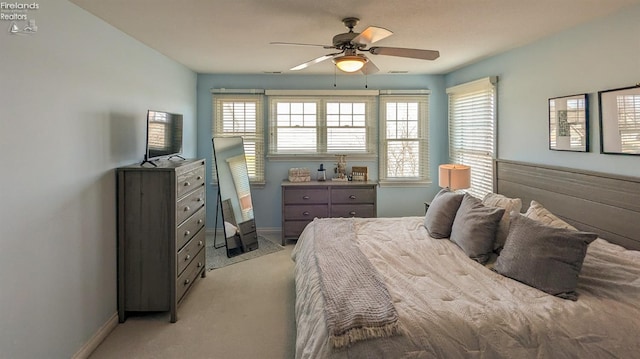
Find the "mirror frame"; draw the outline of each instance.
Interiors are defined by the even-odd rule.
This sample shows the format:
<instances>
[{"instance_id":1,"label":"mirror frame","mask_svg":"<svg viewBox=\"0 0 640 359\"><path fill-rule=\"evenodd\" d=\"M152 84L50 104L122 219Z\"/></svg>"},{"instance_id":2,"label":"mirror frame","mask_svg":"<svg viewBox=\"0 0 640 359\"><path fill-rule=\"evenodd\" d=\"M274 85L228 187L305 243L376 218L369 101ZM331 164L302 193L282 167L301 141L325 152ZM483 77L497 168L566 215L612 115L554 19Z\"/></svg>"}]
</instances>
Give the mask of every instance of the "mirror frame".
<instances>
[{"instance_id":1,"label":"mirror frame","mask_svg":"<svg viewBox=\"0 0 640 359\"><path fill-rule=\"evenodd\" d=\"M628 87L606 90L598 92L599 110L600 136L600 154L607 154L634 155L640 155L640 145L632 151L625 151L622 147L622 135L618 126L620 121L619 114L618 101L620 96L631 96L630 102L635 103L635 99L640 97L640 84ZM636 134L640 141L640 129ZM637 112L633 111L636 116L640 115Z\"/></svg>"},{"instance_id":2,"label":"mirror frame","mask_svg":"<svg viewBox=\"0 0 640 359\"><path fill-rule=\"evenodd\" d=\"M247 181L246 185L249 192L248 197L243 199L238 195L234 178L230 168L228 181L232 184L234 192L229 196L227 188L223 189L222 184L226 182L224 177L221 182L221 166L220 161L227 161L228 159L240 156L245 156L243 137L235 136L216 136L212 138L212 144L218 191L218 206L221 206L221 211L223 223L223 231L227 248L227 253L231 249L242 247L244 252L245 245L241 240L241 225L250 221L255 221L255 217L248 173L246 158L243 162ZM221 158L221 152L240 146L240 150L234 152L225 157ZM235 234L229 234L227 230L227 222L233 225L237 228ZM249 208L251 214L249 218L245 218L242 214L243 203L245 208ZM220 141L225 141L227 140L232 143L224 146L221 150L220 145ZM238 243L230 245L228 241L231 238L235 238ZM231 206L222 205L227 199ZM234 213L227 213L229 209ZM225 167L229 167L226 162Z\"/></svg>"}]
</instances>

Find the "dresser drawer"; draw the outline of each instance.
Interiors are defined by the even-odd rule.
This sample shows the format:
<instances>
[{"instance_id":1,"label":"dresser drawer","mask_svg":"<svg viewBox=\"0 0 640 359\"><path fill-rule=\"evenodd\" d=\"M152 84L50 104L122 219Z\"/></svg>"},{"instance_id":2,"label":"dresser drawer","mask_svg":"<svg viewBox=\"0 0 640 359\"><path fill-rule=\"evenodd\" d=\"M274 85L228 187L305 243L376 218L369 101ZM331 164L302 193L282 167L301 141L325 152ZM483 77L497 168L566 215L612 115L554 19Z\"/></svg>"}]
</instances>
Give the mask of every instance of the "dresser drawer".
<instances>
[{"instance_id":1,"label":"dresser drawer","mask_svg":"<svg viewBox=\"0 0 640 359\"><path fill-rule=\"evenodd\" d=\"M375 203L375 188L331 188L331 203Z\"/></svg>"},{"instance_id":2,"label":"dresser drawer","mask_svg":"<svg viewBox=\"0 0 640 359\"><path fill-rule=\"evenodd\" d=\"M287 205L283 210L285 220L307 220L311 221L313 218L318 217L322 218L324 217L328 217L329 212L328 209L328 205Z\"/></svg>"},{"instance_id":3,"label":"dresser drawer","mask_svg":"<svg viewBox=\"0 0 640 359\"><path fill-rule=\"evenodd\" d=\"M293 237L297 238L302 232L307 225L313 221L311 220L305 221L299 220L301 221L285 221L283 231L283 236L289 238Z\"/></svg>"},{"instance_id":4,"label":"dresser drawer","mask_svg":"<svg viewBox=\"0 0 640 359\"><path fill-rule=\"evenodd\" d=\"M205 245L206 236L204 231L206 230L202 229L177 253L177 273L179 274L189 265L196 255Z\"/></svg>"},{"instance_id":5,"label":"dresser drawer","mask_svg":"<svg viewBox=\"0 0 640 359\"><path fill-rule=\"evenodd\" d=\"M255 222L252 218L251 220L246 221L239 224L238 227L240 232L243 233L247 233L252 232L256 230Z\"/></svg>"},{"instance_id":6,"label":"dresser drawer","mask_svg":"<svg viewBox=\"0 0 640 359\"><path fill-rule=\"evenodd\" d=\"M180 224L205 205L205 198L204 196L205 190L204 186L203 186L178 201L177 206L177 211L176 216L177 224Z\"/></svg>"},{"instance_id":7,"label":"dresser drawer","mask_svg":"<svg viewBox=\"0 0 640 359\"><path fill-rule=\"evenodd\" d=\"M205 218L206 212L203 206L202 208L184 222L177 228L176 237L176 249L179 250L205 225Z\"/></svg>"},{"instance_id":8,"label":"dresser drawer","mask_svg":"<svg viewBox=\"0 0 640 359\"><path fill-rule=\"evenodd\" d=\"M194 189L204 185L205 181L205 170L204 166L199 166L198 168L178 174L177 183L177 194L178 198L182 198L181 197Z\"/></svg>"},{"instance_id":9,"label":"dresser drawer","mask_svg":"<svg viewBox=\"0 0 640 359\"><path fill-rule=\"evenodd\" d=\"M337 205L332 205L331 212L331 217L358 217L367 218L374 217L374 204L339 204Z\"/></svg>"},{"instance_id":10,"label":"dresser drawer","mask_svg":"<svg viewBox=\"0 0 640 359\"><path fill-rule=\"evenodd\" d=\"M289 189L284 189L284 204L324 204L329 202L328 193L327 188L291 188Z\"/></svg>"},{"instance_id":11,"label":"dresser drawer","mask_svg":"<svg viewBox=\"0 0 640 359\"><path fill-rule=\"evenodd\" d=\"M204 270L205 260L205 254L206 252L203 248L196 256L182 273L182 274L178 276L176 283L176 297L180 300L186 292L196 279L199 273Z\"/></svg>"}]
</instances>

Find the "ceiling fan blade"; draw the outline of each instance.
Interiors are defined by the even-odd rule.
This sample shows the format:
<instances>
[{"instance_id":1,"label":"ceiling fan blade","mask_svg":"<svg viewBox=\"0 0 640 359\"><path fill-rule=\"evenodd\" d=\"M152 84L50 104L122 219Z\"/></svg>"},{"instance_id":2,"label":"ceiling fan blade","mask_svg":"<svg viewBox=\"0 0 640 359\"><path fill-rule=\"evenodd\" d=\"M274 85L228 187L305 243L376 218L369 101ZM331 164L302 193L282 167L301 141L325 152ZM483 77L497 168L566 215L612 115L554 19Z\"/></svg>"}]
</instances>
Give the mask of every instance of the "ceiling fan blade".
<instances>
[{"instance_id":1,"label":"ceiling fan blade","mask_svg":"<svg viewBox=\"0 0 640 359\"><path fill-rule=\"evenodd\" d=\"M393 34L393 32L387 29L379 27L371 26L363 31L352 40L352 42L363 44L371 44L383 39Z\"/></svg>"},{"instance_id":2,"label":"ceiling fan blade","mask_svg":"<svg viewBox=\"0 0 640 359\"><path fill-rule=\"evenodd\" d=\"M435 60L440 56L438 51L432 50L426 50L405 48L389 47L372 47L367 50L372 54L377 55L385 55L419 59L428 60Z\"/></svg>"},{"instance_id":3,"label":"ceiling fan blade","mask_svg":"<svg viewBox=\"0 0 640 359\"><path fill-rule=\"evenodd\" d=\"M334 46L329 45L313 44L299 43L279 42L270 42L271 45L276 45L295 46L314 47L321 47L327 49L331 49L336 47Z\"/></svg>"},{"instance_id":4,"label":"ceiling fan blade","mask_svg":"<svg viewBox=\"0 0 640 359\"><path fill-rule=\"evenodd\" d=\"M365 64L361 70L361 72L365 75L370 75L376 73L380 71L378 67L369 59L368 60L366 64Z\"/></svg>"},{"instance_id":5,"label":"ceiling fan blade","mask_svg":"<svg viewBox=\"0 0 640 359\"><path fill-rule=\"evenodd\" d=\"M296 66L290 69L292 71L296 71L304 69L310 66L321 62L331 58L337 54L327 54L329 55L324 55L322 56L309 61Z\"/></svg>"}]
</instances>

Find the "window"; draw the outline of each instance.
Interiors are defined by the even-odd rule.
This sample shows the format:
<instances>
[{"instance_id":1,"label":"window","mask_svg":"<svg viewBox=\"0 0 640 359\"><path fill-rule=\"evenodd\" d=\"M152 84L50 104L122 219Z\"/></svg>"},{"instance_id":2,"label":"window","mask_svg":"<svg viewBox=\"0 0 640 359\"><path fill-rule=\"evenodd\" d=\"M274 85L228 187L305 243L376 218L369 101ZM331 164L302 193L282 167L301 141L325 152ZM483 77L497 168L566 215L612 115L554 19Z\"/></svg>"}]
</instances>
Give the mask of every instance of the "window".
<instances>
[{"instance_id":1,"label":"window","mask_svg":"<svg viewBox=\"0 0 640 359\"><path fill-rule=\"evenodd\" d=\"M629 94L627 95L620 95L616 97L617 114L618 122L618 127L620 132L621 150L622 153L629 153L631 154L640 153L640 95Z\"/></svg>"},{"instance_id":2,"label":"window","mask_svg":"<svg viewBox=\"0 0 640 359\"><path fill-rule=\"evenodd\" d=\"M381 143L380 148L380 181L390 183L405 183L409 182L422 183L429 181L428 130L428 94L420 95L380 95L380 102L381 111L380 116Z\"/></svg>"},{"instance_id":3,"label":"window","mask_svg":"<svg viewBox=\"0 0 640 359\"><path fill-rule=\"evenodd\" d=\"M213 115L212 136L239 136L243 138L245 155L248 169L249 176L251 183L264 183L264 133L263 129L264 125L263 115L264 111L263 102L263 95L251 94L219 94L214 91L213 98ZM215 182L215 161L212 161L212 171Z\"/></svg>"},{"instance_id":4,"label":"window","mask_svg":"<svg viewBox=\"0 0 640 359\"><path fill-rule=\"evenodd\" d=\"M493 77L479 80L446 89L449 97L449 156L451 162L471 166L471 187L468 192L477 197L482 198L488 193L493 191L493 160L495 156L495 137L496 117L495 113L496 93L495 85L497 78Z\"/></svg>"},{"instance_id":5,"label":"window","mask_svg":"<svg viewBox=\"0 0 640 359\"><path fill-rule=\"evenodd\" d=\"M376 154L375 141L375 130L376 96L348 96L303 95L305 96L270 96L270 130L269 155L282 157L293 156L323 156L340 154L371 156Z\"/></svg>"}]
</instances>

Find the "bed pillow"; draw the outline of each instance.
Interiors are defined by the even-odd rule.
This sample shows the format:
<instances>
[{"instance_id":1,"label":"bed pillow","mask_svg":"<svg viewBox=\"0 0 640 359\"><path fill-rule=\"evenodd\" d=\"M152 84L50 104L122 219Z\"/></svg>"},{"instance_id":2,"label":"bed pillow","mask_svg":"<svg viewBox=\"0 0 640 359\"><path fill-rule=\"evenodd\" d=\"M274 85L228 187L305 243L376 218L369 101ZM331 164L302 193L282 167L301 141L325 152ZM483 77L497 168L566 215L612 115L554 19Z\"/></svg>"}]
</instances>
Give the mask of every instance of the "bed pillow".
<instances>
[{"instance_id":1,"label":"bed pillow","mask_svg":"<svg viewBox=\"0 0 640 359\"><path fill-rule=\"evenodd\" d=\"M494 265L494 271L555 296L565 299L577 300L576 287L588 245L598 237L595 233L582 232L565 228L551 227L512 211L509 233L505 245Z\"/></svg>"},{"instance_id":2,"label":"bed pillow","mask_svg":"<svg viewBox=\"0 0 640 359\"><path fill-rule=\"evenodd\" d=\"M505 209L504 213L500 221L496 234L496 239L494 243L494 250L500 250L504 245L509 229L510 216L508 215L513 211L519 213L522 209L522 201L518 198L510 198L500 194L492 193L488 193L484 198L482 202L485 206L503 208Z\"/></svg>"},{"instance_id":3,"label":"bed pillow","mask_svg":"<svg viewBox=\"0 0 640 359\"><path fill-rule=\"evenodd\" d=\"M452 225L464 194L452 192L446 189L442 189L434 198L427 210L424 220L424 224L430 236L437 239L446 238L450 237Z\"/></svg>"},{"instance_id":4,"label":"bed pillow","mask_svg":"<svg viewBox=\"0 0 640 359\"><path fill-rule=\"evenodd\" d=\"M490 256L493 251L497 227L505 211L503 208L488 207L482 204L482 201L468 194L465 194L459 208L454 220L451 232L450 240L457 244L469 257L483 264L489 260Z\"/></svg>"},{"instance_id":5,"label":"bed pillow","mask_svg":"<svg viewBox=\"0 0 640 359\"><path fill-rule=\"evenodd\" d=\"M577 230L576 228L561 219L542 206L541 204L534 200L532 200L528 209L525 214L525 217L532 219L549 226L559 228L564 228L573 230Z\"/></svg>"}]
</instances>

